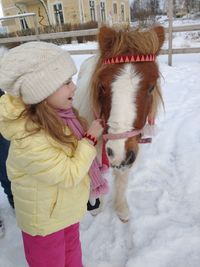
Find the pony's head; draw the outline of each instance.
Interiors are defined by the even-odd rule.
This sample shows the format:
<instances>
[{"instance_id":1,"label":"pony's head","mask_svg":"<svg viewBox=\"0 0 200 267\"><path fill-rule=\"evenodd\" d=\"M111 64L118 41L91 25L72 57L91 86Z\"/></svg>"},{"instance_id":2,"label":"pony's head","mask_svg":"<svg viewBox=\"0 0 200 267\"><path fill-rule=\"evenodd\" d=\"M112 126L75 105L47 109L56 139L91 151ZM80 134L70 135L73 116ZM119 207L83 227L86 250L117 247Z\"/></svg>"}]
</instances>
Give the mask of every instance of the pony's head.
<instances>
[{"instance_id":1,"label":"pony's head","mask_svg":"<svg viewBox=\"0 0 200 267\"><path fill-rule=\"evenodd\" d=\"M118 134L130 132L137 130L141 130L145 125L148 119L155 117L158 104L162 98L159 88L159 70L155 59L159 52L164 40L164 30L162 26L157 26L147 31L132 30L128 29L120 30L116 30L107 26L103 26L100 30L98 37L100 52L100 57L93 75L92 82L92 100L94 109L96 114L103 118L107 125L106 132L112 134ZM138 145L141 135L139 134L130 137L125 134L122 138L113 140L108 140L106 144L106 150L111 166L119 168L124 167L130 167L135 160L138 152Z\"/></svg>"}]
</instances>

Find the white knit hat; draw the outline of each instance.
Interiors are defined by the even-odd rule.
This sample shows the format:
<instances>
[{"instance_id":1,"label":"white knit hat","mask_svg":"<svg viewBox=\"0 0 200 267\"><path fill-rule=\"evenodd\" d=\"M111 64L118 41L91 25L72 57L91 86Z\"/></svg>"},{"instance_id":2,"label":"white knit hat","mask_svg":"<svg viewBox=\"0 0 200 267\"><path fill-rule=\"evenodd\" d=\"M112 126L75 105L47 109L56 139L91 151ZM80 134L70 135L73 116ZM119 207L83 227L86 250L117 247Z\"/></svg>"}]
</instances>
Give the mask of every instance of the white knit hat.
<instances>
[{"instance_id":1,"label":"white knit hat","mask_svg":"<svg viewBox=\"0 0 200 267\"><path fill-rule=\"evenodd\" d=\"M76 67L69 53L56 45L44 42L28 42L30 43L23 44L10 50L3 57L0 61L0 88L2 89L12 96L21 96L25 104L35 104L40 102L55 92L59 87L76 73Z\"/></svg>"}]
</instances>

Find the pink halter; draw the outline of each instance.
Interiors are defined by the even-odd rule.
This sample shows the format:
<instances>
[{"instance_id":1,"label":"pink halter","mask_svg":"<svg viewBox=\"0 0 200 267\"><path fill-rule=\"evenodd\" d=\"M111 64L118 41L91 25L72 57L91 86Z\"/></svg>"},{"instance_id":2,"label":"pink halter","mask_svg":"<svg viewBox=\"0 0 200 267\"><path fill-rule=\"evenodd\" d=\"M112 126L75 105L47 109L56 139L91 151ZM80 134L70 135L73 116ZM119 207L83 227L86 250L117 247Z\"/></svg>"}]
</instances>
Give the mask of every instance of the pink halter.
<instances>
[{"instance_id":1,"label":"pink halter","mask_svg":"<svg viewBox=\"0 0 200 267\"><path fill-rule=\"evenodd\" d=\"M128 138L135 136L136 136L142 133L142 130L134 130L130 132L117 133L115 134L111 133L105 134L103 135L103 139L106 141L110 140L114 140Z\"/></svg>"},{"instance_id":2,"label":"pink halter","mask_svg":"<svg viewBox=\"0 0 200 267\"><path fill-rule=\"evenodd\" d=\"M135 136L146 134L148 135L151 132L153 132L153 127L155 123L154 120L152 120L148 119L148 124L147 124L141 129L134 129L131 131L129 131L121 133L107 133L103 134L103 139L106 143L109 140L116 140L128 138ZM148 137L150 138L140 138L139 143L143 144L147 143L151 143L152 142L152 138ZM100 115L98 114L94 111L94 115L96 119L100 119ZM106 125L104 121L104 129L106 128L105 125Z\"/></svg>"},{"instance_id":3,"label":"pink halter","mask_svg":"<svg viewBox=\"0 0 200 267\"><path fill-rule=\"evenodd\" d=\"M153 125L147 124L143 127L145 128L139 129L141 130L134 129L131 131L129 131L121 133L111 133L103 134L103 138L106 143L109 140L116 140L128 138L140 135L150 134L148 133L153 131L153 129ZM147 137L149 138L140 138L139 143L143 144L147 143L151 143L152 139L153 138ZM151 127L152 127L152 128L148 128Z\"/></svg>"},{"instance_id":4,"label":"pink halter","mask_svg":"<svg viewBox=\"0 0 200 267\"><path fill-rule=\"evenodd\" d=\"M117 133L113 133L103 134L103 139L106 143L109 140L115 140L129 138L135 136L141 135L142 136L150 133L154 131L153 127L155 126L153 125L147 124L143 127L145 128L139 129L141 130L134 129L130 132ZM141 139L137 142L141 144L151 143L152 139L151 137L146 137L144 138L139 138Z\"/></svg>"}]
</instances>

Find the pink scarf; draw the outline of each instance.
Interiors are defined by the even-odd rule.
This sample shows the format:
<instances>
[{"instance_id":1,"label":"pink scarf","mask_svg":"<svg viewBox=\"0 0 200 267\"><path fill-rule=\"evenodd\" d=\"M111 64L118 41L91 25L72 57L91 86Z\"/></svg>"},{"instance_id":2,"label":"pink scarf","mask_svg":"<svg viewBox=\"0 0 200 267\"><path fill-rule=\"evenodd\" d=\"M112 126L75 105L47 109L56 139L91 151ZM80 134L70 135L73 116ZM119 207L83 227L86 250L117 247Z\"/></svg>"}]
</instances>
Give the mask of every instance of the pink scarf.
<instances>
[{"instance_id":1,"label":"pink scarf","mask_svg":"<svg viewBox=\"0 0 200 267\"><path fill-rule=\"evenodd\" d=\"M97 158L95 158L88 172L91 179L91 196L97 198L103 194L106 194L108 191L108 185L107 180L102 177L102 172L104 172L104 169L100 164ZM63 119L65 123L70 129L78 140L79 140L83 137L84 133L84 132L83 128L73 112L72 108L68 108L70 109L56 109L56 110L60 117L61 118Z\"/></svg>"}]
</instances>

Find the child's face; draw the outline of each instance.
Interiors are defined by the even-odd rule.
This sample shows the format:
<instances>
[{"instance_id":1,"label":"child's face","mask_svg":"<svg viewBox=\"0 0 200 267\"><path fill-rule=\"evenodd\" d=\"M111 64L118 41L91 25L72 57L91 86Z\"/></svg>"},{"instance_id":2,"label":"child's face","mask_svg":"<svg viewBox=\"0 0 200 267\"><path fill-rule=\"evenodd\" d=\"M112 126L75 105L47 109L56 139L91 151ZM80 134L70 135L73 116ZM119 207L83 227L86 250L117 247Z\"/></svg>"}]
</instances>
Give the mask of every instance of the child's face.
<instances>
[{"instance_id":1,"label":"child's face","mask_svg":"<svg viewBox=\"0 0 200 267\"><path fill-rule=\"evenodd\" d=\"M70 79L65 83L55 92L47 98L47 103L54 108L66 109L71 107L72 105L73 98L76 88L76 87L72 80Z\"/></svg>"}]
</instances>

